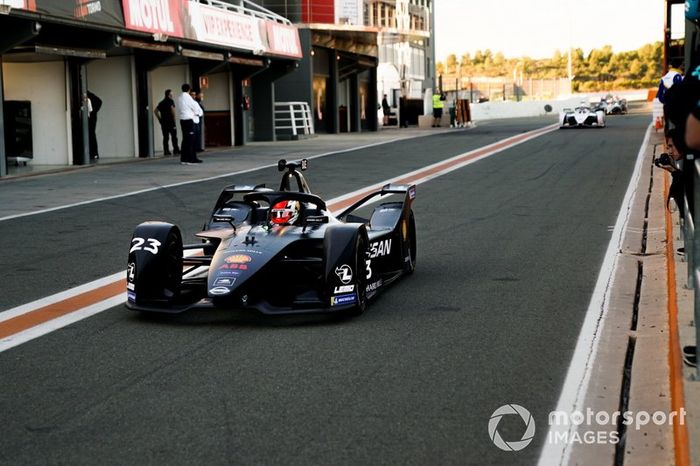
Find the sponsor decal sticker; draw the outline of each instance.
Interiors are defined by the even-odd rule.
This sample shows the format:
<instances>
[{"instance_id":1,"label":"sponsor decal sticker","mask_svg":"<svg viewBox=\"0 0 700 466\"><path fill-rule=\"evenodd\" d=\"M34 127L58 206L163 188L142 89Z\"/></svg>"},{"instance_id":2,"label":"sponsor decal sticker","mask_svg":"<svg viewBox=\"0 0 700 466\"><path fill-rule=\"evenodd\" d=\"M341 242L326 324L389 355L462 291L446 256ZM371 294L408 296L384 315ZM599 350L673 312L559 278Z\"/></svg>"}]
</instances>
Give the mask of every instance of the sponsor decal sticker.
<instances>
[{"instance_id":1,"label":"sponsor decal sticker","mask_svg":"<svg viewBox=\"0 0 700 466\"><path fill-rule=\"evenodd\" d=\"M410 188L408 194L409 192L409 198L411 199L415 199L416 195L416 187L414 186Z\"/></svg>"},{"instance_id":2,"label":"sponsor decal sticker","mask_svg":"<svg viewBox=\"0 0 700 466\"><path fill-rule=\"evenodd\" d=\"M384 240L378 241L371 243L369 250L370 250L370 259L373 259L379 257L385 256L390 254L391 250L391 246L392 240L390 239L386 239Z\"/></svg>"},{"instance_id":3,"label":"sponsor decal sticker","mask_svg":"<svg viewBox=\"0 0 700 466\"><path fill-rule=\"evenodd\" d=\"M306 223L309 224L313 224L318 225L328 223L329 219L327 216L310 216L306 218Z\"/></svg>"},{"instance_id":4,"label":"sponsor decal sticker","mask_svg":"<svg viewBox=\"0 0 700 466\"><path fill-rule=\"evenodd\" d=\"M230 293L231 290L225 287L216 287L209 290L209 293L213 295L222 295Z\"/></svg>"},{"instance_id":5,"label":"sponsor decal sticker","mask_svg":"<svg viewBox=\"0 0 700 466\"><path fill-rule=\"evenodd\" d=\"M343 284L348 284L352 281L353 277L352 270L346 263L341 266L336 268L335 272L338 277Z\"/></svg>"},{"instance_id":6,"label":"sponsor decal sticker","mask_svg":"<svg viewBox=\"0 0 700 466\"><path fill-rule=\"evenodd\" d=\"M215 280L215 281L213 285L216 286L231 286L235 283L236 279L235 277L220 277Z\"/></svg>"},{"instance_id":7,"label":"sponsor decal sticker","mask_svg":"<svg viewBox=\"0 0 700 466\"><path fill-rule=\"evenodd\" d=\"M135 278L135 262L134 264L133 262L128 264L127 271L127 278L128 282L133 282Z\"/></svg>"},{"instance_id":8,"label":"sponsor decal sticker","mask_svg":"<svg viewBox=\"0 0 700 466\"><path fill-rule=\"evenodd\" d=\"M349 293L353 292L354 290L354 285L346 285L342 286L338 286L334 288L334 294Z\"/></svg>"},{"instance_id":9,"label":"sponsor decal sticker","mask_svg":"<svg viewBox=\"0 0 700 466\"><path fill-rule=\"evenodd\" d=\"M136 300L136 294L132 291L128 291L127 293L127 297L128 301L135 302Z\"/></svg>"},{"instance_id":10,"label":"sponsor decal sticker","mask_svg":"<svg viewBox=\"0 0 700 466\"><path fill-rule=\"evenodd\" d=\"M74 11L74 15L76 18L80 18L101 12L102 10L102 6L100 1L88 1L86 2L79 2L76 6Z\"/></svg>"},{"instance_id":11,"label":"sponsor decal sticker","mask_svg":"<svg viewBox=\"0 0 700 466\"><path fill-rule=\"evenodd\" d=\"M225 262L228 264L243 264L248 263L252 261L252 259L249 255L243 254L234 254L236 255L232 255L225 258Z\"/></svg>"},{"instance_id":12,"label":"sponsor decal sticker","mask_svg":"<svg viewBox=\"0 0 700 466\"><path fill-rule=\"evenodd\" d=\"M355 293L350 294L342 295L332 297L331 302L331 306L336 306L343 305L352 304L357 302L357 297Z\"/></svg>"},{"instance_id":13,"label":"sponsor decal sticker","mask_svg":"<svg viewBox=\"0 0 700 466\"><path fill-rule=\"evenodd\" d=\"M379 280L373 283L367 285L366 290L367 292L371 292L376 290L383 285L383 280Z\"/></svg>"},{"instance_id":14,"label":"sponsor decal sticker","mask_svg":"<svg viewBox=\"0 0 700 466\"><path fill-rule=\"evenodd\" d=\"M224 264L219 267L219 270L247 270L248 266L245 264L239 264L236 263L232 264Z\"/></svg>"},{"instance_id":15,"label":"sponsor decal sticker","mask_svg":"<svg viewBox=\"0 0 700 466\"><path fill-rule=\"evenodd\" d=\"M230 251L237 254L252 255L260 255L264 254L261 251L253 249L237 249ZM253 239L255 238L253 237L249 237Z\"/></svg>"}]
</instances>

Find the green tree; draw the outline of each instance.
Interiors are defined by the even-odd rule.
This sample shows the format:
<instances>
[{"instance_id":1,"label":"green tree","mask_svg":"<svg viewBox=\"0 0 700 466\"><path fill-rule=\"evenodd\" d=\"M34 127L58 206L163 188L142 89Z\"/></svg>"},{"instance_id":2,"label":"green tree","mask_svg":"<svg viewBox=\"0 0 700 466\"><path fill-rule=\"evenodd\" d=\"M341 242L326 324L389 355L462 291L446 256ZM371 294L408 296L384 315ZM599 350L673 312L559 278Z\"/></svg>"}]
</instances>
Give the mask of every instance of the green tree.
<instances>
[{"instance_id":1,"label":"green tree","mask_svg":"<svg viewBox=\"0 0 700 466\"><path fill-rule=\"evenodd\" d=\"M587 92L628 88L655 87L661 74L663 48L661 42L645 45L638 50L615 53L610 45L591 50L587 57L581 48L571 49L571 55L574 79L571 87L576 91ZM529 57L505 58L503 54L486 49L476 51L473 56L466 53L462 55L458 64L456 54L448 56L446 62L437 64L438 74L444 74L446 78L456 82L460 74L463 78L478 77L503 77L507 80L517 81L521 79L555 79L568 76L568 50L562 51L556 50L551 58L533 59Z\"/></svg>"},{"instance_id":2,"label":"green tree","mask_svg":"<svg viewBox=\"0 0 700 466\"><path fill-rule=\"evenodd\" d=\"M457 70L457 62L456 55L454 54L450 54L446 59L445 68L445 72L448 74L455 74Z\"/></svg>"}]
</instances>

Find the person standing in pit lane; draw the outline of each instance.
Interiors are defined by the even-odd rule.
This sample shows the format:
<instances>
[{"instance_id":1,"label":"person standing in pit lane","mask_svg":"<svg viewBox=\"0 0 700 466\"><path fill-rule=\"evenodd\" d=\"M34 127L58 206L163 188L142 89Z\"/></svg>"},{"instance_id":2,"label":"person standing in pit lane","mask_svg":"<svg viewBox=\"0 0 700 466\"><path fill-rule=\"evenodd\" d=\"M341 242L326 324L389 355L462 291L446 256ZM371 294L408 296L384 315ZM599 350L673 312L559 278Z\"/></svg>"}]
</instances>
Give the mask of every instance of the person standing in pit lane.
<instances>
[{"instance_id":1,"label":"person standing in pit lane","mask_svg":"<svg viewBox=\"0 0 700 466\"><path fill-rule=\"evenodd\" d=\"M169 140L172 139L173 153L177 156L180 152L178 145L176 126L176 108L171 89L166 89L164 95L164 99L159 102L154 112L160 124L163 138L163 145L164 155L167 156L171 155L169 148Z\"/></svg>"},{"instance_id":2,"label":"person standing in pit lane","mask_svg":"<svg viewBox=\"0 0 700 466\"><path fill-rule=\"evenodd\" d=\"M203 114L201 107L197 103L190 95L191 86L186 82L181 86L182 94L178 97L176 105L179 113L181 130L183 137L181 148L181 164L188 165L202 163L201 159L197 158L195 148L194 125L200 121L200 118Z\"/></svg>"}]
</instances>

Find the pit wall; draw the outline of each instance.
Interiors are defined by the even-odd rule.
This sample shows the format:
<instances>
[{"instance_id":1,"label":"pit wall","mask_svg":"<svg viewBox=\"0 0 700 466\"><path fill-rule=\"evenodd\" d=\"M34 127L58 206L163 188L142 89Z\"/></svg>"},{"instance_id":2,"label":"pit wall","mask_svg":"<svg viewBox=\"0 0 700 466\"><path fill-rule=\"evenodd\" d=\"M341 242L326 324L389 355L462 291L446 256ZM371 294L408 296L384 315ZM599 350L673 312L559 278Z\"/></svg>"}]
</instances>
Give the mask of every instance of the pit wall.
<instances>
[{"instance_id":1,"label":"pit wall","mask_svg":"<svg viewBox=\"0 0 700 466\"><path fill-rule=\"evenodd\" d=\"M565 108L572 108L578 106L583 101L599 101L606 93L597 93L595 94L580 94L568 99L560 100L512 102L513 101L501 101L487 102L471 105L471 116L474 121L493 119L524 117L541 116L547 114L545 110L545 105L549 105L553 108L549 114L556 115ZM648 93L646 89L641 91L634 91L616 92L612 95L617 95L630 101L646 101Z\"/></svg>"}]
</instances>

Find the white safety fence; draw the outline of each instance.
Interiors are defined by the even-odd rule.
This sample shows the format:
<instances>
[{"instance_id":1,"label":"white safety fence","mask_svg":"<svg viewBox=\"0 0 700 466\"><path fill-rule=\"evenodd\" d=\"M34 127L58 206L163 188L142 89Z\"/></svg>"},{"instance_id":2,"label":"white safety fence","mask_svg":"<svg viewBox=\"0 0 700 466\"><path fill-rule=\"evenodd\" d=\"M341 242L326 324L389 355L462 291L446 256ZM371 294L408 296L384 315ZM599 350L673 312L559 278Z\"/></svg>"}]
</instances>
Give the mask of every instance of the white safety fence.
<instances>
[{"instance_id":1,"label":"white safety fence","mask_svg":"<svg viewBox=\"0 0 700 466\"><path fill-rule=\"evenodd\" d=\"M275 129L277 136L290 136L294 138L298 137L300 134L305 135L314 135L314 125L309 104L306 102L275 102Z\"/></svg>"}]
</instances>

